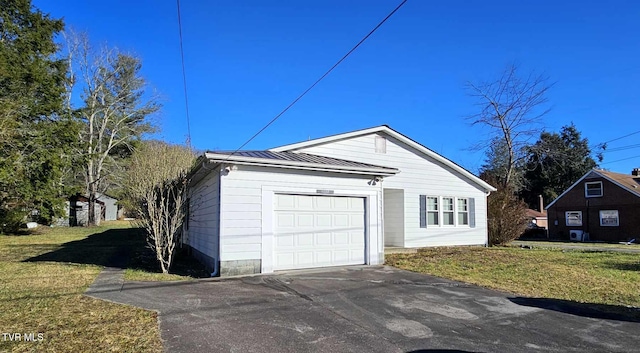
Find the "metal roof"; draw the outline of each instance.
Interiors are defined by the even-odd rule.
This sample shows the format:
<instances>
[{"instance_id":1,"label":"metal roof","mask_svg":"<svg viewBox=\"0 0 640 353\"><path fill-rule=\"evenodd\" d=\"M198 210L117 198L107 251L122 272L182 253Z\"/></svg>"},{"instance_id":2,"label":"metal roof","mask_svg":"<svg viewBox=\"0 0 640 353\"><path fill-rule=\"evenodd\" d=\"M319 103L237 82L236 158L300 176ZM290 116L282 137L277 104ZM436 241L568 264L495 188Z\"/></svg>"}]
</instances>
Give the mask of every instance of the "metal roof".
<instances>
[{"instance_id":1,"label":"metal roof","mask_svg":"<svg viewBox=\"0 0 640 353\"><path fill-rule=\"evenodd\" d=\"M250 151L239 151L235 152L227 151L207 151L207 154L222 155L227 155L234 158L233 159L245 157L265 160L300 163L306 163L321 166L335 166L339 167L364 169L368 168L385 170L394 173L398 171L397 169L388 167L358 162L335 158L328 157L305 153L289 152L279 152L263 150L252 150Z\"/></svg>"}]
</instances>

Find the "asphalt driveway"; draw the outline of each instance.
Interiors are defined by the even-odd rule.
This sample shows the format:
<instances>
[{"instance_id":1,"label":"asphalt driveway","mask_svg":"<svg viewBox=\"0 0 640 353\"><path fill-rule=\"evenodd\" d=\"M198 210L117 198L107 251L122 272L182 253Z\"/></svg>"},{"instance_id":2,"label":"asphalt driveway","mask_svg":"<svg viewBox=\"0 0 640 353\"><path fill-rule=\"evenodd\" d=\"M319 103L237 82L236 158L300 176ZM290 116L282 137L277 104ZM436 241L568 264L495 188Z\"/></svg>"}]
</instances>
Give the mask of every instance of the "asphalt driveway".
<instances>
[{"instance_id":1,"label":"asphalt driveway","mask_svg":"<svg viewBox=\"0 0 640 353\"><path fill-rule=\"evenodd\" d=\"M87 292L90 296L158 311L165 348L169 352L616 352L637 352L640 345L640 322L576 308L557 301L513 297L503 293L388 267L348 267L330 270L295 272L230 279L164 283L122 282L121 270L106 269Z\"/></svg>"}]
</instances>

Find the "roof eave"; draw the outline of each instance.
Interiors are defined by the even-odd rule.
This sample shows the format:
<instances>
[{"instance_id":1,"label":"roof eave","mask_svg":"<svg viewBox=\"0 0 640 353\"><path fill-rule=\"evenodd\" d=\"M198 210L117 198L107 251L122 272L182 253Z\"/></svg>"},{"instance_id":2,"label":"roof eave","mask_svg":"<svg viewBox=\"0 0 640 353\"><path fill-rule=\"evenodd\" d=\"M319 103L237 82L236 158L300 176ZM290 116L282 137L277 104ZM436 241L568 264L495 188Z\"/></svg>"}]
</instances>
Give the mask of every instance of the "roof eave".
<instances>
[{"instance_id":1,"label":"roof eave","mask_svg":"<svg viewBox=\"0 0 640 353\"><path fill-rule=\"evenodd\" d=\"M233 156L220 154L216 154L208 152L204 154L209 161L217 163L224 163L226 162L235 164L277 167L295 169L309 170L326 171L368 175L391 176L397 174L399 170L392 168L359 167L351 166L329 165L296 161L279 160L240 156Z\"/></svg>"}]
</instances>

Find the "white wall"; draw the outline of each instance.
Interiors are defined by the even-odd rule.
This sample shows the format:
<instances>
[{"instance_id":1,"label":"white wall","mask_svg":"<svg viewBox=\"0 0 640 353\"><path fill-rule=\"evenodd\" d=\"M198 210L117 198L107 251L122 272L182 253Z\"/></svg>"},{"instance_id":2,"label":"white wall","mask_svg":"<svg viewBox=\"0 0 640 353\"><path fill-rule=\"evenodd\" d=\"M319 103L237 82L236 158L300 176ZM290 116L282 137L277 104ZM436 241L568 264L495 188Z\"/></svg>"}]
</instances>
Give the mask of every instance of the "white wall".
<instances>
[{"instance_id":1,"label":"white wall","mask_svg":"<svg viewBox=\"0 0 640 353\"><path fill-rule=\"evenodd\" d=\"M371 207L368 213L372 210L376 215L368 215L371 220L369 232L374 237L376 246L373 251L380 259L383 252L381 224L378 220L380 216L380 184L371 186L367 182L372 178L365 176L354 176L343 174L285 169L281 168L239 166L234 167L228 174L222 176L221 201L221 233L220 237L221 261L263 259L263 247L268 246L262 242L272 233L268 220L273 216L272 194L290 192L297 193L314 193L318 190L334 190L334 195L347 195L358 193L364 196L368 196Z\"/></svg>"},{"instance_id":2,"label":"white wall","mask_svg":"<svg viewBox=\"0 0 640 353\"><path fill-rule=\"evenodd\" d=\"M105 208L105 221L108 221L117 220L117 206L116 204L117 200L113 198L106 195L98 195L97 200L104 202Z\"/></svg>"},{"instance_id":3,"label":"white wall","mask_svg":"<svg viewBox=\"0 0 640 353\"><path fill-rule=\"evenodd\" d=\"M385 246L404 246L404 191L401 189L389 189L385 188L383 191L384 215L384 240Z\"/></svg>"},{"instance_id":4,"label":"white wall","mask_svg":"<svg viewBox=\"0 0 640 353\"><path fill-rule=\"evenodd\" d=\"M486 195L480 188L465 177L395 139L383 133L378 134L387 138L386 153L382 154L375 152L375 140L376 132L372 134L331 142L321 145L300 149L296 151L390 167L398 168L400 172L394 176L385 178L382 184L384 188L404 189L405 230L404 246L409 247L458 245L481 245L487 243L486 202ZM465 226L456 227L436 226L431 226L427 228L420 228L419 195L462 197L475 198L475 227Z\"/></svg>"},{"instance_id":5,"label":"white wall","mask_svg":"<svg viewBox=\"0 0 640 353\"><path fill-rule=\"evenodd\" d=\"M189 225L189 229L184 231L183 242L211 258L218 260L218 247L219 225L220 203L220 178L219 169L211 171L196 184L190 188Z\"/></svg>"}]
</instances>

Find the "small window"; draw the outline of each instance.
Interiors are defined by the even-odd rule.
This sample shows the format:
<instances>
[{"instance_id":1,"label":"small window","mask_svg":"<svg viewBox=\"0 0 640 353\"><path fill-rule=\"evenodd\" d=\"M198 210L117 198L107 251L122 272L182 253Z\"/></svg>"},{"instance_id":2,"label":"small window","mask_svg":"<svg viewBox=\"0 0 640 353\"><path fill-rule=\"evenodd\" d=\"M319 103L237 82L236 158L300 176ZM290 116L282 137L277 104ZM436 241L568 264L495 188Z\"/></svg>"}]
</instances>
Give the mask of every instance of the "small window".
<instances>
[{"instance_id":1,"label":"small window","mask_svg":"<svg viewBox=\"0 0 640 353\"><path fill-rule=\"evenodd\" d=\"M438 197L427 197L427 224L430 225L438 225L439 223Z\"/></svg>"},{"instance_id":2,"label":"small window","mask_svg":"<svg viewBox=\"0 0 640 353\"><path fill-rule=\"evenodd\" d=\"M619 217L618 210L601 210L600 212L599 210L600 220L600 225L603 226L610 226L615 227L619 226Z\"/></svg>"},{"instance_id":3,"label":"small window","mask_svg":"<svg viewBox=\"0 0 640 353\"><path fill-rule=\"evenodd\" d=\"M589 182L585 183L585 197L589 198L592 197L602 197L603 195L603 190L602 183L603 182L600 181L596 182Z\"/></svg>"},{"instance_id":4,"label":"small window","mask_svg":"<svg viewBox=\"0 0 640 353\"><path fill-rule=\"evenodd\" d=\"M468 199L464 198L458 198L457 203L458 225L469 225L469 218L468 203Z\"/></svg>"},{"instance_id":5,"label":"small window","mask_svg":"<svg viewBox=\"0 0 640 353\"><path fill-rule=\"evenodd\" d=\"M443 220L443 225L454 225L454 199L449 197L444 197L442 198Z\"/></svg>"},{"instance_id":6,"label":"small window","mask_svg":"<svg viewBox=\"0 0 640 353\"><path fill-rule=\"evenodd\" d=\"M567 211L566 213L565 211L566 225L569 226L582 226L582 211Z\"/></svg>"},{"instance_id":7,"label":"small window","mask_svg":"<svg viewBox=\"0 0 640 353\"><path fill-rule=\"evenodd\" d=\"M375 138L375 153L384 154L386 154L386 141L387 141L385 137L376 135Z\"/></svg>"}]
</instances>

